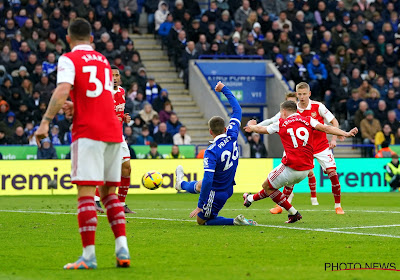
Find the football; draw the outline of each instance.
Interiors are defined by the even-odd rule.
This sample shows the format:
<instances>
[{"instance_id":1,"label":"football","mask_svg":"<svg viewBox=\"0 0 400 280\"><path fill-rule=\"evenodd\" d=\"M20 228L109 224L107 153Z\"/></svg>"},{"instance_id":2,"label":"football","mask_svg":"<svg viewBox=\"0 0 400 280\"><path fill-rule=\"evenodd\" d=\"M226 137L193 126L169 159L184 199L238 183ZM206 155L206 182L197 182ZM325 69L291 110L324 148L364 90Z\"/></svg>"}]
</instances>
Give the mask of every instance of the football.
<instances>
[{"instance_id":1,"label":"football","mask_svg":"<svg viewBox=\"0 0 400 280\"><path fill-rule=\"evenodd\" d=\"M144 187L150 190L154 190L159 188L162 184L163 183L163 179L162 174L156 171L149 171L144 174L142 178L142 183Z\"/></svg>"}]
</instances>

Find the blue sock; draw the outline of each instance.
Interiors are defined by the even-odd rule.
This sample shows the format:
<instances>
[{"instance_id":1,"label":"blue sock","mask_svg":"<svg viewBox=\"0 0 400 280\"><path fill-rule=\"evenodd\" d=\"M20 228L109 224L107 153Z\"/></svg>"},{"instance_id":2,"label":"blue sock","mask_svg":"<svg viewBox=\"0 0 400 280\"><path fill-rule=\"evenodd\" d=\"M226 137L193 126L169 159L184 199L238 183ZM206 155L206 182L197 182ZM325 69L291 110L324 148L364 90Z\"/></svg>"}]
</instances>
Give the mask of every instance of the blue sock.
<instances>
[{"instance_id":1,"label":"blue sock","mask_svg":"<svg viewBox=\"0 0 400 280\"><path fill-rule=\"evenodd\" d=\"M197 194L198 194L197 190L196 189L196 185L198 181L193 181L189 182L183 181L181 184L181 188L186 191L190 193Z\"/></svg>"},{"instance_id":2,"label":"blue sock","mask_svg":"<svg viewBox=\"0 0 400 280\"><path fill-rule=\"evenodd\" d=\"M230 218L226 218L221 216L217 216L216 218L209 220L204 224L209 226L214 225L234 225L234 219Z\"/></svg>"}]
</instances>

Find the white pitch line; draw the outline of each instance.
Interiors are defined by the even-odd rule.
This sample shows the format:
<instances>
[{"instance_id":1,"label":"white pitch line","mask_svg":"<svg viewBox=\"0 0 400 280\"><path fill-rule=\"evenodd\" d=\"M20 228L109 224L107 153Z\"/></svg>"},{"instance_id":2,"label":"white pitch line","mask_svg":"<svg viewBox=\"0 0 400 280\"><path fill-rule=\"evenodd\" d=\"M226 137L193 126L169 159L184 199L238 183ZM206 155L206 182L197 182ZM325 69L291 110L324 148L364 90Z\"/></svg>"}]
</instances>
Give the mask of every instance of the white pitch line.
<instances>
[{"instance_id":1,"label":"white pitch line","mask_svg":"<svg viewBox=\"0 0 400 280\"><path fill-rule=\"evenodd\" d=\"M391 225L382 225L370 226L366 226L350 227L334 228L329 228L329 230L335 230L352 229L358 229L375 228L379 228L396 227L400 227L400 224L395 224Z\"/></svg>"},{"instance_id":2,"label":"white pitch line","mask_svg":"<svg viewBox=\"0 0 400 280\"><path fill-rule=\"evenodd\" d=\"M384 237L395 238L400 239L400 236L383 234L364 233L345 231L334 230L330 229L312 228L306 228L286 226L272 225L259 225L257 226L264 227L273 228L288 229L306 231L324 232L335 233L345 234L358 235L371 236ZM17 213L27 213L40 214L63 215L76 215L76 213L53 212L49 211L37 211L15 210L0 210L0 212ZM125 218L132 219L157 220L166 221L192 222L196 222L194 220L178 219L159 218L149 217L134 217L130 216ZM106 217L106 215L97 215L101 217Z\"/></svg>"}]
</instances>

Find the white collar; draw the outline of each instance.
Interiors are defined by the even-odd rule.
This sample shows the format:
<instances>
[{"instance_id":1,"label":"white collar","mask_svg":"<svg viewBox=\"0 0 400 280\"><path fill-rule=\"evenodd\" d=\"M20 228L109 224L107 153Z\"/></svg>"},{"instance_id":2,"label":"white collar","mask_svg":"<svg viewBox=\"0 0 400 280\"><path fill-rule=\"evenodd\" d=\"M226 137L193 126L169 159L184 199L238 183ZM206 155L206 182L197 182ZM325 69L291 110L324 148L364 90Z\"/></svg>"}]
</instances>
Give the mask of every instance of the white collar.
<instances>
[{"instance_id":1,"label":"white collar","mask_svg":"<svg viewBox=\"0 0 400 280\"><path fill-rule=\"evenodd\" d=\"M214 141L210 141L211 144L216 142L218 140L224 137L228 137L227 136L224 132L224 134L221 134L217 136L212 140Z\"/></svg>"},{"instance_id":2,"label":"white collar","mask_svg":"<svg viewBox=\"0 0 400 280\"><path fill-rule=\"evenodd\" d=\"M306 108L304 109L299 107L299 104L300 102L297 103L298 110L302 111L307 110L311 110L311 106L312 100L310 99L308 104Z\"/></svg>"},{"instance_id":3,"label":"white collar","mask_svg":"<svg viewBox=\"0 0 400 280\"><path fill-rule=\"evenodd\" d=\"M294 113L290 115L287 117L287 118L298 115L301 115L298 113Z\"/></svg>"},{"instance_id":4,"label":"white collar","mask_svg":"<svg viewBox=\"0 0 400 280\"><path fill-rule=\"evenodd\" d=\"M75 46L71 51L73 52L78 50L93 51L93 49L91 45L83 44L82 44Z\"/></svg>"}]
</instances>

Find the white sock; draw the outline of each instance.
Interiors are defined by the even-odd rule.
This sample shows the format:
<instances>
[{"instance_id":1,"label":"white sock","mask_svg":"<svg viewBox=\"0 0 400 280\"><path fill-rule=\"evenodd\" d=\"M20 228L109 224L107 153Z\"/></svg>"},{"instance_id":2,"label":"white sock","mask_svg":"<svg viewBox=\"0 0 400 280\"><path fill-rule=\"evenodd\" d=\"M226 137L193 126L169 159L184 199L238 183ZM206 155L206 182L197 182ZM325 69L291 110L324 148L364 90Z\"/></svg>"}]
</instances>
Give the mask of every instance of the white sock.
<instances>
[{"instance_id":1,"label":"white sock","mask_svg":"<svg viewBox=\"0 0 400 280\"><path fill-rule=\"evenodd\" d=\"M292 215L296 214L297 210L292 206L288 211L289 216L290 215Z\"/></svg>"},{"instance_id":2,"label":"white sock","mask_svg":"<svg viewBox=\"0 0 400 280\"><path fill-rule=\"evenodd\" d=\"M98 196L94 196L94 200L95 202L100 201L100 197Z\"/></svg>"},{"instance_id":3,"label":"white sock","mask_svg":"<svg viewBox=\"0 0 400 280\"><path fill-rule=\"evenodd\" d=\"M127 240L126 236L121 236L115 239L115 251L117 252L122 248L126 248L127 251L128 249Z\"/></svg>"},{"instance_id":4,"label":"white sock","mask_svg":"<svg viewBox=\"0 0 400 280\"><path fill-rule=\"evenodd\" d=\"M248 195L247 198L248 201L250 202L254 202L253 195Z\"/></svg>"},{"instance_id":5,"label":"white sock","mask_svg":"<svg viewBox=\"0 0 400 280\"><path fill-rule=\"evenodd\" d=\"M288 200L289 203L293 203L292 202L294 196L293 191L289 196L287 200Z\"/></svg>"},{"instance_id":6,"label":"white sock","mask_svg":"<svg viewBox=\"0 0 400 280\"><path fill-rule=\"evenodd\" d=\"M84 248L83 249L83 253L82 255L84 259L89 260L93 258L94 256L95 258L95 245L89 245Z\"/></svg>"},{"instance_id":7,"label":"white sock","mask_svg":"<svg viewBox=\"0 0 400 280\"><path fill-rule=\"evenodd\" d=\"M121 202L122 206L125 206L127 204L125 202Z\"/></svg>"},{"instance_id":8,"label":"white sock","mask_svg":"<svg viewBox=\"0 0 400 280\"><path fill-rule=\"evenodd\" d=\"M341 203L335 203L335 209L339 207L341 207Z\"/></svg>"}]
</instances>

